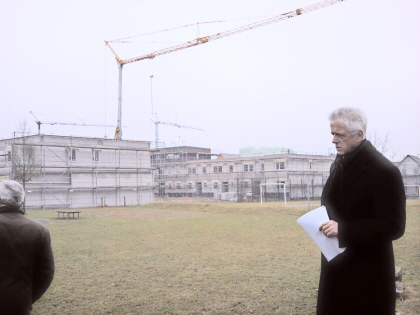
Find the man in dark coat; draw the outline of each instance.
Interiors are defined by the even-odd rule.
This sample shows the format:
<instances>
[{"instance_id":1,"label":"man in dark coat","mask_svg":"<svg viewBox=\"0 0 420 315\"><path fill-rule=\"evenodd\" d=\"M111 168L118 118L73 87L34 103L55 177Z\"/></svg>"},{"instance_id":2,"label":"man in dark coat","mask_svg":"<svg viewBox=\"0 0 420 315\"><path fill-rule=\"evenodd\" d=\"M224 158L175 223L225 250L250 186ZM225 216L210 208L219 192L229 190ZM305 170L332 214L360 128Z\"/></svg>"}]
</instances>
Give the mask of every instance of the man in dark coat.
<instances>
[{"instance_id":1,"label":"man in dark coat","mask_svg":"<svg viewBox=\"0 0 420 315\"><path fill-rule=\"evenodd\" d=\"M333 314L342 315L348 314L395 315L395 305L396 297L394 259L392 241L402 237L405 229L405 193L401 175L397 167L376 150L370 142L365 139L367 120L362 111L352 108L339 108L330 115L331 131L338 154L330 169L330 175L323 190L321 203L326 206L330 220L319 227L326 237L338 236L339 247L346 247L345 251L328 262L322 254L317 310L317 315Z\"/></svg>"},{"instance_id":2,"label":"man in dark coat","mask_svg":"<svg viewBox=\"0 0 420 315\"><path fill-rule=\"evenodd\" d=\"M54 272L54 263L53 254L51 246L50 235L46 227L39 223L24 216L24 212L20 208L24 198L24 191L22 185L14 181L4 181L0 183L0 315L29 315L32 309L32 304L40 298L46 291L53 280Z\"/></svg>"}]
</instances>

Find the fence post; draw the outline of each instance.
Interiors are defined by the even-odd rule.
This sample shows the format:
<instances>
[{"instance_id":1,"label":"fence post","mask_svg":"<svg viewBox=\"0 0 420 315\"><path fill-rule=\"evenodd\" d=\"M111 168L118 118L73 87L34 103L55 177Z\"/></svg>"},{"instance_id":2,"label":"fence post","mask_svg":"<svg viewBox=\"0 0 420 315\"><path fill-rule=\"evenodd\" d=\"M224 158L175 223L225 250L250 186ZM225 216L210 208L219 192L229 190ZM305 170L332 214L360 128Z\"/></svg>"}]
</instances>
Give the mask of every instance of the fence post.
<instances>
[{"instance_id":1,"label":"fence post","mask_svg":"<svg viewBox=\"0 0 420 315\"><path fill-rule=\"evenodd\" d=\"M307 190L308 204L308 213L310 210L310 201L309 186L309 178L307 181Z\"/></svg>"}]
</instances>

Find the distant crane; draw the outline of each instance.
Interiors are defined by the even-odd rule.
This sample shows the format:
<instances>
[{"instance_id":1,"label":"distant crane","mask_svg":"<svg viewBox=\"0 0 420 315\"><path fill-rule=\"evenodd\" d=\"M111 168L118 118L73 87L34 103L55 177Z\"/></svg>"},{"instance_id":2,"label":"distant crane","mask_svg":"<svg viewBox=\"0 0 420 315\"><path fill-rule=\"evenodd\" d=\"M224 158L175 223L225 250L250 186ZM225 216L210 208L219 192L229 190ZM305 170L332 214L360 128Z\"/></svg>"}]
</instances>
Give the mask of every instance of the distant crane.
<instances>
[{"instance_id":1,"label":"distant crane","mask_svg":"<svg viewBox=\"0 0 420 315\"><path fill-rule=\"evenodd\" d=\"M40 129L42 124L57 125L67 125L82 126L86 126L103 127L117 127L113 125L100 125L94 124L76 123L71 123L53 122L42 122L38 120L32 111L30 111L30 112L35 119L36 124L37 122L38 128L38 136L40 133Z\"/></svg>"},{"instance_id":2,"label":"distant crane","mask_svg":"<svg viewBox=\"0 0 420 315\"><path fill-rule=\"evenodd\" d=\"M155 127L155 145L157 149L159 146L159 129L158 125L161 124L169 125L174 126L180 128L186 128L199 130L204 131L203 129L190 126L180 125L176 123L166 122L159 121L156 112L155 115L155 120L152 120L153 123L154 121Z\"/></svg>"},{"instance_id":3,"label":"distant crane","mask_svg":"<svg viewBox=\"0 0 420 315\"><path fill-rule=\"evenodd\" d=\"M141 56L127 59L124 60L120 59L109 43L121 43L120 39L109 41L105 41L105 45L109 47L109 48L116 58L118 64L119 72L118 95L118 109L117 128L115 134L117 139L121 139L122 135L121 125L122 105L122 73L123 65L134 62L147 59L152 59L158 56L195 46L226 37L244 32L253 29L304 14L338 3L345 1L343 0L326 0L279 15L246 25L227 31L207 36L197 38L182 44L163 49Z\"/></svg>"}]
</instances>

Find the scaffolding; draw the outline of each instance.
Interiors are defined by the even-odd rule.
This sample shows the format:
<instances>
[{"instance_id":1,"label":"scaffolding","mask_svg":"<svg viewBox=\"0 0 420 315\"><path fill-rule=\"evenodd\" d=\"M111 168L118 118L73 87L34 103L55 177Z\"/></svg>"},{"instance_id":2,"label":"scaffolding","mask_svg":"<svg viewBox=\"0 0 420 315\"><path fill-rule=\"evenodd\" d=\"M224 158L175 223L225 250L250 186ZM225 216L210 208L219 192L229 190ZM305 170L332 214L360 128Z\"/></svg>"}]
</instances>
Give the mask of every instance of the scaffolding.
<instances>
[{"instance_id":1,"label":"scaffolding","mask_svg":"<svg viewBox=\"0 0 420 315\"><path fill-rule=\"evenodd\" d=\"M30 146L34 148L35 155L34 160L37 164L37 173L25 184L26 196L26 207L34 209L69 208L101 207L110 206L130 206L146 204L154 201L152 169L150 163L150 143L143 141L129 141L106 139L39 135L0 140L0 173L1 179L14 179L16 166L12 160L13 152L22 146Z\"/></svg>"},{"instance_id":2,"label":"scaffolding","mask_svg":"<svg viewBox=\"0 0 420 315\"><path fill-rule=\"evenodd\" d=\"M159 189L155 191L157 199L164 200L183 198L228 200L233 201L259 201L262 197L264 201L277 200L284 200L285 193L287 199L296 200L311 198L316 199L320 198L323 187L328 177L330 166L335 157L331 155L309 154L301 154L295 153L291 150L284 150L274 153L263 150L259 153L254 150L247 155L214 154L210 149L184 146L161 148L152 152L152 165L156 167L154 180ZM260 184L264 184L264 191L260 191ZM282 189L285 184L287 189Z\"/></svg>"}]
</instances>

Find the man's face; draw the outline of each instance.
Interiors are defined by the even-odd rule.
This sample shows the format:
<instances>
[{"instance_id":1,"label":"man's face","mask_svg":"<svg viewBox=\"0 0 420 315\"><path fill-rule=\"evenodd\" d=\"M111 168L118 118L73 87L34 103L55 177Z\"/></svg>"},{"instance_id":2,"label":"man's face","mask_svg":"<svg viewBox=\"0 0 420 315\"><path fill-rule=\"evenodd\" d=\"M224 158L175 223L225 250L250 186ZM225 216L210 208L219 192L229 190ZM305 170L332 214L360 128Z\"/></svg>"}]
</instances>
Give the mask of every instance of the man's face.
<instances>
[{"instance_id":1,"label":"man's face","mask_svg":"<svg viewBox=\"0 0 420 315\"><path fill-rule=\"evenodd\" d=\"M361 131L352 136L347 129L344 121L340 120L336 121L332 121L330 125L331 129L331 133L333 136L332 142L336 146L337 154L342 155L349 153L357 148L363 138L363 132Z\"/></svg>"}]
</instances>

